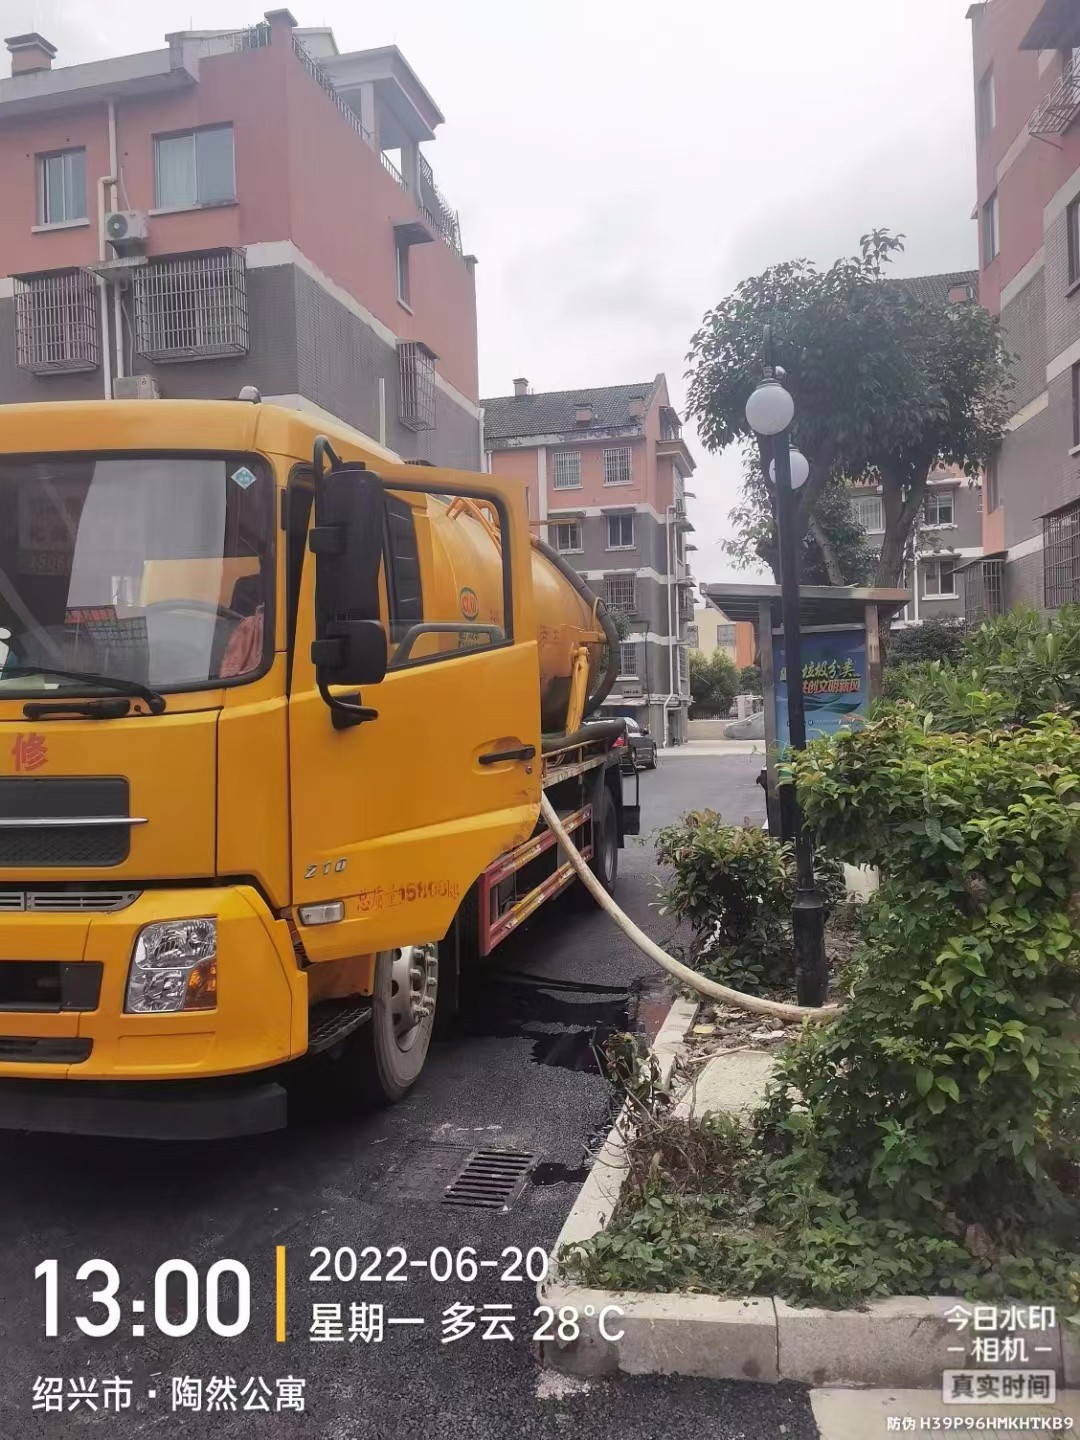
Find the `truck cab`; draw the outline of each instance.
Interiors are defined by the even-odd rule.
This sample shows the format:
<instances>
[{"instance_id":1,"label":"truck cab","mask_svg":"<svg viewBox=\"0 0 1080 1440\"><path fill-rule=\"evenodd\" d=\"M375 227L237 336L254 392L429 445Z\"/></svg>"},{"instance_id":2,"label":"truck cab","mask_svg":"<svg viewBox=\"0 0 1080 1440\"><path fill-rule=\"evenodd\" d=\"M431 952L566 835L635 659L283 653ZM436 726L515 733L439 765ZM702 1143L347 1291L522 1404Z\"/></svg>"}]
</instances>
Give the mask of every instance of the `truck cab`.
<instances>
[{"instance_id":1,"label":"truck cab","mask_svg":"<svg viewBox=\"0 0 1080 1440\"><path fill-rule=\"evenodd\" d=\"M151 401L6 406L0 457L0 745L0 1126L142 1136L215 1136L265 1130L285 1122L281 1068L303 1056L345 1094L397 1098L415 1081L427 1053L441 973L447 985L461 906L491 863L535 834L542 780L543 647L566 632L575 658L570 673L548 677L570 714L596 686L605 637L587 603L568 607L558 626L538 624L525 496L491 477L408 465L346 428L328 431L300 413L258 403ZM320 454L350 482L339 494L368 496L367 515L320 514Z\"/></svg>"}]
</instances>

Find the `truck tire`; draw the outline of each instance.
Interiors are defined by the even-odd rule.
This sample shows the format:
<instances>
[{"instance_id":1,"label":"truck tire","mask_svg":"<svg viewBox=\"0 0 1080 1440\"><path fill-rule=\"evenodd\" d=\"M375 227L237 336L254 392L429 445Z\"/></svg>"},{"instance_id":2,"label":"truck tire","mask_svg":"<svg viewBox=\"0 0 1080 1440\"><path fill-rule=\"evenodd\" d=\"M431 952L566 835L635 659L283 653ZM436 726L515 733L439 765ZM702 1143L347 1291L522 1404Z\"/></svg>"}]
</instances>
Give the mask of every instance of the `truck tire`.
<instances>
[{"instance_id":1,"label":"truck tire","mask_svg":"<svg viewBox=\"0 0 1080 1440\"><path fill-rule=\"evenodd\" d=\"M432 943L379 952L376 958L371 1019L324 1058L333 1100L350 1113L400 1101L417 1080L425 1063L432 1036L437 1002L439 943Z\"/></svg>"},{"instance_id":2,"label":"truck tire","mask_svg":"<svg viewBox=\"0 0 1080 1440\"><path fill-rule=\"evenodd\" d=\"M589 862L590 868L606 892L612 894L615 888L618 871L618 820L615 803L608 785L604 783L600 785L594 805L593 832L593 854Z\"/></svg>"}]
</instances>

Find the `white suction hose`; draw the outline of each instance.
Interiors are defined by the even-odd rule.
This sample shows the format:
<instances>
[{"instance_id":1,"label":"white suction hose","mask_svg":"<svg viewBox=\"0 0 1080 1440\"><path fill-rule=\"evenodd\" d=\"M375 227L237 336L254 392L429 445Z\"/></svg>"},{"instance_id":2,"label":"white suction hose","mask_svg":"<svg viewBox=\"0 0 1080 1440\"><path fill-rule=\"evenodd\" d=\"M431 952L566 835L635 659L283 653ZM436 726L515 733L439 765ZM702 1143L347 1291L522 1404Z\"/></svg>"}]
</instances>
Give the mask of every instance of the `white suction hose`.
<instances>
[{"instance_id":1,"label":"white suction hose","mask_svg":"<svg viewBox=\"0 0 1080 1440\"><path fill-rule=\"evenodd\" d=\"M594 899L636 946L671 976L705 997L737 1006L745 1010L790 1021L804 1019L820 1024L831 1019L844 1007L833 1004L821 1007L802 1007L747 995L704 977L670 956L657 945L620 909L602 887L574 845L546 795L541 794L541 813L567 855L576 872Z\"/></svg>"}]
</instances>

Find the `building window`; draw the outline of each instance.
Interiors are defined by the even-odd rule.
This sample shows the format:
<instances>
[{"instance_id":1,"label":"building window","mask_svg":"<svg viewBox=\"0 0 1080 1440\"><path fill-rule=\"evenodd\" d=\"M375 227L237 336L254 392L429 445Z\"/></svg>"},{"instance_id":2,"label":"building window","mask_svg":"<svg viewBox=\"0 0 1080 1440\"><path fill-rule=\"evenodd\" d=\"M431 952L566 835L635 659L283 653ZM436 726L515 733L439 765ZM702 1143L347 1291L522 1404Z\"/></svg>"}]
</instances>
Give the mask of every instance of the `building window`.
<instances>
[{"instance_id":1,"label":"building window","mask_svg":"<svg viewBox=\"0 0 1080 1440\"><path fill-rule=\"evenodd\" d=\"M95 282L89 272L78 269L14 279L16 360L19 367L38 375L95 369L99 362L99 344Z\"/></svg>"},{"instance_id":2,"label":"building window","mask_svg":"<svg viewBox=\"0 0 1080 1440\"><path fill-rule=\"evenodd\" d=\"M57 225L87 219L85 171L85 149L78 148L38 156L38 222L42 225Z\"/></svg>"},{"instance_id":3,"label":"building window","mask_svg":"<svg viewBox=\"0 0 1080 1440\"><path fill-rule=\"evenodd\" d=\"M135 347L140 355L163 364L246 354L249 346L245 259L241 250L228 250L148 262L132 270L135 317Z\"/></svg>"},{"instance_id":4,"label":"building window","mask_svg":"<svg viewBox=\"0 0 1080 1440\"><path fill-rule=\"evenodd\" d=\"M639 678L638 657L638 647L634 642L620 642L619 651L619 678Z\"/></svg>"},{"instance_id":5,"label":"building window","mask_svg":"<svg viewBox=\"0 0 1080 1440\"><path fill-rule=\"evenodd\" d=\"M1050 610L1080 600L1080 500L1043 518L1044 589L1045 606Z\"/></svg>"},{"instance_id":6,"label":"building window","mask_svg":"<svg viewBox=\"0 0 1080 1440\"><path fill-rule=\"evenodd\" d=\"M634 548L634 513L621 513L607 516L607 549L612 550Z\"/></svg>"},{"instance_id":7,"label":"building window","mask_svg":"<svg viewBox=\"0 0 1080 1440\"><path fill-rule=\"evenodd\" d=\"M924 580L924 596L932 598L955 598L954 562L951 560L935 559L925 561Z\"/></svg>"},{"instance_id":8,"label":"building window","mask_svg":"<svg viewBox=\"0 0 1080 1440\"><path fill-rule=\"evenodd\" d=\"M398 343L399 375L399 421L408 429L418 431L435 428L436 416L435 353L421 341L403 341Z\"/></svg>"},{"instance_id":9,"label":"building window","mask_svg":"<svg viewBox=\"0 0 1080 1440\"><path fill-rule=\"evenodd\" d=\"M998 558L979 560L963 569L964 617L969 620L978 620L1004 614L1003 596L1004 590L1003 582L1004 560Z\"/></svg>"},{"instance_id":10,"label":"building window","mask_svg":"<svg viewBox=\"0 0 1080 1440\"><path fill-rule=\"evenodd\" d=\"M1066 220L1068 267L1068 282L1070 286L1080 280L1080 195L1068 205L1066 212Z\"/></svg>"},{"instance_id":11,"label":"building window","mask_svg":"<svg viewBox=\"0 0 1080 1440\"><path fill-rule=\"evenodd\" d=\"M719 624L716 629L716 643L718 648L734 649L735 645L735 628L734 624Z\"/></svg>"},{"instance_id":12,"label":"building window","mask_svg":"<svg viewBox=\"0 0 1080 1440\"><path fill-rule=\"evenodd\" d=\"M977 93L977 113L978 131L980 138L989 135L996 125L996 94L993 68L990 68L979 81Z\"/></svg>"},{"instance_id":13,"label":"building window","mask_svg":"<svg viewBox=\"0 0 1080 1440\"><path fill-rule=\"evenodd\" d=\"M395 245L395 268L396 294L397 300L406 306L410 306L410 246L398 241Z\"/></svg>"},{"instance_id":14,"label":"building window","mask_svg":"<svg viewBox=\"0 0 1080 1440\"><path fill-rule=\"evenodd\" d=\"M688 681L688 659L686 646L680 644L676 647L677 655L678 681L680 693L688 693L689 686Z\"/></svg>"},{"instance_id":15,"label":"building window","mask_svg":"<svg viewBox=\"0 0 1080 1440\"><path fill-rule=\"evenodd\" d=\"M228 124L165 136L156 136L154 140L155 207L159 209L183 209L235 200L233 126Z\"/></svg>"},{"instance_id":16,"label":"building window","mask_svg":"<svg viewBox=\"0 0 1080 1440\"><path fill-rule=\"evenodd\" d=\"M986 513L991 513L999 507L998 458L994 456L987 461L984 474L985 502Z\"/></svg>"},{"instance_id":17,"label":"building window","mask_svg":"<svg viewBox=\"0 0 1080 1440\"><path fill-rule=\"evenodd\" d=\"M632 479L631 450L629 446L603 450L603 484L608 485L621 485L630 484Z\"/></svg>"},{"instance_id":18,"label":"building window","mask_svg":"<svg viewBox=\"0 0 1080 1440\"><path fill-rule=\"evenodd\" d=\"M868 533L880 533L884 531L884 520L882 498L876 495L856 495L850 499L856 522Z\"/></svg>"},{"instance_id":19,"label":"building window","mask_svg":"<svg viewBox=\"0 0 1080 1440\"><path fill-rule=\"evenodd\" d=\"M1072 415L1072 444L1074 448L1080 445L1080 361L1071 367L1071 393Z\"/></svg>"},{"instance_id":20,"label":"building window","mask_svg":"<svg viewBox=\"0 0 1080 1440\"><path fill-rule=\"evenodd\" d=\"M928 493L924 505L924 525L928 527L952 526L954 522L954 498L952 490Z\"/></svg>"},{"instance_id":21,"label":"building window","mask_svg":"<svg viewBox=\"0 0 1080 1440\"><path fill-rule=\"evenodd\" d=\"M996 191L983 206L982 221L983 265L989 265L997 256L1000 249L1000 229L999 200Z\"/></svg>"},{"instance_id":22,"label":"building window","mask_svg":"<svg viewBox=\"0 0 1080 1440\"><path fill-rule=\"evenodd\" d=\"M555 490L575 489L581 487L581 453L575 450L554 451L553 458L553 485Z\"/></svg>"},{"instance_id":23,"label":"building window","mask_svg":"<svg viewBox=\"0 0 1080 1440\"><path fill-rule=\"evenodd\" d=\"M636 614L636 576L631 573L605 576L605 601L608 606L628 614Z\"/></svg>"},{"instance_id":24,"label":"building window","mask_svg":"<svg viewBox=\"0 0 1080 1440\"><path fill-rule=\"evenodd\" d=\"M582 553L583 549L581 522L577 520L560 522L552 526L552 533L555 549L561 554Z\"/></svg>"}]
</instances>

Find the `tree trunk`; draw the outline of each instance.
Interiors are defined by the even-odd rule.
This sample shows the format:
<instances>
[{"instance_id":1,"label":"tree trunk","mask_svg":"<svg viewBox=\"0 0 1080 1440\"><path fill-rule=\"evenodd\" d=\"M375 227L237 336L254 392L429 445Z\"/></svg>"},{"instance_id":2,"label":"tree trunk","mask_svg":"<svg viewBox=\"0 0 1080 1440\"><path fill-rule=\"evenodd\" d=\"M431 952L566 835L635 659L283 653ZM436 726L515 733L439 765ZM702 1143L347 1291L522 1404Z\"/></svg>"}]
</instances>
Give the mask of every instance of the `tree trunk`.
<instances>
[{"instance_id":1,"label":"tree trunk","mask_svg":"<svg viewBox=\"0 0 1080 1440\"><path fill-rule=\"evenodd\" d=\"M831 585L842 586L846 581L830 539L819 523L815 515L811 514L809 520L809 531L822 557Z\"/></svg>"},{"instance_id":2,"label":"tree trunk","mask_svg":"<svg viewBox=\"0 0 1080 1440\"><path fill-rule=\"evenodd\" d=\"M898 588L902 579L908 544L914 525L925 498L930 467L930 456L905 457L899 462L882 463L878 468L882 478L882 496L885 521L885 533L875 575L875 584L885 588ZM908 482L905 494L905 478Z\"/></svg>"}]
</instances>

